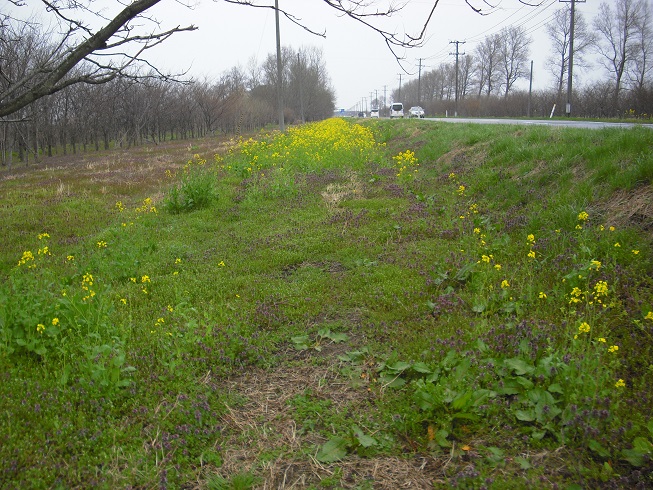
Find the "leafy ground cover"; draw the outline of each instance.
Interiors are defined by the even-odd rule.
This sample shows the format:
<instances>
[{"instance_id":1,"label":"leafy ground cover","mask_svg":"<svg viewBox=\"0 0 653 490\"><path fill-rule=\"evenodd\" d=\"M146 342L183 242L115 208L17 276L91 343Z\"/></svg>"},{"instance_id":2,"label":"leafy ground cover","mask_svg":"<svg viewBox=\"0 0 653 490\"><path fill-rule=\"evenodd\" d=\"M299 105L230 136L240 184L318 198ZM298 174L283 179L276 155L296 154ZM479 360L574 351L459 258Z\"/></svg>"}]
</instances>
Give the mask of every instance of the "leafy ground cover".
<instances>
[{"instance_id":1,"label":"leafy ground cover","mask_svg":"<svg viewBox=\"0 0 653 490\"><path fill-rule=\"evenodd\" d=\"M652 234L653 133L645 129L588 131L537 127L450 125L424 121L373 121L360 124L334 119L234 141L212 139L123 152L88 154L0 172L2 237L0 244L0 486L4 488L532 488L649 488L653 485L652 354L653 319Z\"/></svg>"}]
</instances>

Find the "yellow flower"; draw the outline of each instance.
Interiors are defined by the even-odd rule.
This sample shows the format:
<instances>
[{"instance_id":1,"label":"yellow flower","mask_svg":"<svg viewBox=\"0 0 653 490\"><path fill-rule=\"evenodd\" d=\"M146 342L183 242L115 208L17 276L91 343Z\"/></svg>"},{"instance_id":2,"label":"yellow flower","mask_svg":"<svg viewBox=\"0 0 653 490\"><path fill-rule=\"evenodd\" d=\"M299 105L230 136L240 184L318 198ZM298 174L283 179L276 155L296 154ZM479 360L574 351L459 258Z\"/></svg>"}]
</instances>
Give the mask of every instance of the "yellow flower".
<instances>
[{"instance_id":1,"label":"yellow flower","mask_svg":"<svg viewBox=\"0 0 653 490\"><path fill-rule=\"evenodd\" d=\"M639 250L637 250L633 249L632 252L635 256L636 255L639 254Z\"/></svg>"},{"instance_id":2,"label":"yellow flower","mask_svg":"<svg viewBox=\"0 0 653 490\"><path fill-rule=\"evenodd\" d=\"M502 266L499 264L495 264L494 267L497 270L501 270Z\"/></svg>"},{"instance_id":3,"label":"yellow flower","mask_svg":"<svg viewBox=\"0 0 653 490\"><path fill-rule=\"evenodd\" d=\"M151 281L148 275L143 275L141 279L141 283L150 283Z\"/></svg>"},{"instance_id":4,"label":"yellow flower","mask_svg":"<svg viewBox=\"0 0 653 490\"><path fill-rule=\"evenodd\" d=\"M74 256L72 255L68 255L66 258L66 260L70 262L74 261Z\"/></svg>"},{"instance_id":5,"label":"yellow flower","mask_svg":"<svg viewBox=\"0 0 653 490\"><path fill-rule=\"evenodd\" d=\"M533 259L537 256L536 255L535 251L532 250L531 249L527 255L529 258Z\"/></svg>"},{"instance_id":6,"label":"yellow flower","mask_svg":"<svg viewBox=\"0 0 653 490\"><path fill-rule=\"evenodd\" d=\"M619 379L615 384L616 389L617 388L621 388L625 387L625 383L623 379Z\"/></svg>"},{"instance_id":7,"label":"yellow flower","mask_svg":"<svg viewBox=\"0 0 653 490\"><path fill-rule=\"evenodd\" d=\"M615 227L614 226L610 226L609 229L609 231L613 232L615 231Z\"/></svg>"},{"instance_id":8,"label":"yellow flower","mask_svg":"<svg viewBox=\"0 0 653 490\"><path fill-rule=\"evenodd\" d=\"M620 243L618 242L614 244L614 247L619 248L621 247Z\"/></svg>"},{"instance_id":9,"label":"yellow flower","mask_svg":"<svg viewBox=\"0 0 653 490\"><path fill-rule=\"evenodd\" d=\"M600 261L596 260L592 260L589 268L591 271L594 267L596 269L594 270L599 270L601 266L602 265Z\"/></svg>"},{"instance_id":10,"label":"yellow flower","mask_svg":"<svg viewBox=\"0 0 653 490\"><path fill-rule=\"evenodd\" d=\"M589 324L586 322L582 322L578 329L579 334L580 333L586 333L590 332L591 328Z\"/></svg>"},{"instance_id":11,"label":"yellow flower","mask_svg":"<svg viewBox=\"0 0 653 490\"><path fill-rule=\"evenodd\" d=\"M581 221L587 221L589 218L589 216L587 212L583 211L582 212L578 214L578 220Z\"/></svg>"},{"instance_id":12,"label":"yellow flower","mask_svg":"<svg viewBox=\"0 0 653 490\"><path fill-rule=\"evenodd\" d=\"M97 247L100 248L106 248L107 246L107 242L105 241L98 241L97 243Z\"/></svg>"},{"instance_id":13,"label":"yellow flower","mask_svg":"<svg viewBox=\"0 0 653 490\"><path fill-rule=\"evenodd\" d=\"M486 263L489 263L490 261L490 257L486 255L482 255L482 256L481 260Z\"/></svg>"},{"instance_id":14,"label":"yellow flower","mask_svg":"<svg viewBox=\"0 0 653 490\"><path fill-rule=\"evenodd\" d=\"M613 345L608 348L608 352L612 353L616 353L619 349L618 345Z\"/></svg>"},{"instance_id":15,"label":"yellow flower","mask_svg":"<svg viewBox=\"0 0 653 490\"><path fill-rule=\"evenodd\" d=\"M598 338L597 340L602 343L606 343L606 339L602 337Z\"/></svg>"},{"instance_id":16,"label":"yellow flower","mask_svg":"<svg viewBox=\"0 0 653 490\"><path fill-rule=\"evenodd\" d=\"M58 318L53 318L52 321L52 325L55 326L59 325L60 322Z\"/></svg>"},{"instance_id":17,"label":"yellow flower","mask_svg":"<svg viewBox=\"0 0 653 490\"><path fill-rule=\"evenodd\" d=\"M501 284L501 288L509 288L510 286L509 281L504 279Z\"/></svg>"},{"instance_id":18,"label":"yellow flower","mask_svg":"<svg viewBox=\"0 0 653 490\"><path fill-rule=\"evenodd\" d=\"M44 332L45 328L46 327L42 324L40 323L38 324L37 325L37 331L40 335L41 334Z\"/></svg>"},{"instance_id":19,"label":"yellow flower","mask_svg":"<svg viewBox=\"0 0 653 490\"><path fill-rule=\"evenodd\" d=\"M183 261L179 258L176 258L175 260L175 264L179 264Z\"/></svg>"},{"instance_id":20,"label":"yellow flower","mask_svg":"<svg viewBox=\"0 0 653 490\"><path fill-rule=\"evenodd\" d=\"M536 243L535 242L535 238L533 234L529 234L527 237L527 241L532 244Z\"/></svg>"},{"instance_id":21,"label":"yellow flower","mask_svg":"<svg viewBox=\"0 0 653 490\"><path fill-rule=\"evenodd\" d=\"M221 262L217 264L219 265L217 266L224 267L226 266L224 262L225 261L219 261Z\"/></svg>"},{"instance_id":22,"label":"yellow flower","mask_svg":"<svg viewBox=\"0 0 653 490\"><path fill-rule=\"evenodd\" d=\"M126 298L121 298L120 301L124 306L125 304L126 306L127 302Z\"/></svg>"},{"instance_id":23,"label":"yellow flower","mask_svg":"<svg viewBox=\"0 0 653 490\"><path fill-rule=\"evenodd\" d=\"M480 234L480 228L477 228L477 227L473 229L473 232L476 234Z\"/></svg>"},{"instance_id":24,"label":"yellow flower","mask_svg":"<svg viewBox=\"0 0 653 490\"><path fill-rule=\"evenodd\" d=\"M169 312L173 312L174 310L172 306L171 305L167 305L167 309Z\"/></svg>"},{"instance_id":25,"label":"yellow flower","mask_svg":"<svg viewBox=\"0 0 653 490\"><path fill-rule=\"evenodd\" d=\"M547 299L547 297L546 293L542 292L539 293L539 298L542 299Z\"/></svg>"},{"instance_id":26,"label":"yellow flower","mask_svg":"<svg viewBox=\"0 0 653 490\"><path fill-rule=\"evenodd\" d=\"M653 311L649 311L645 317L643 318L645 319L653 321Z\"/></svg>"}]
</instances>

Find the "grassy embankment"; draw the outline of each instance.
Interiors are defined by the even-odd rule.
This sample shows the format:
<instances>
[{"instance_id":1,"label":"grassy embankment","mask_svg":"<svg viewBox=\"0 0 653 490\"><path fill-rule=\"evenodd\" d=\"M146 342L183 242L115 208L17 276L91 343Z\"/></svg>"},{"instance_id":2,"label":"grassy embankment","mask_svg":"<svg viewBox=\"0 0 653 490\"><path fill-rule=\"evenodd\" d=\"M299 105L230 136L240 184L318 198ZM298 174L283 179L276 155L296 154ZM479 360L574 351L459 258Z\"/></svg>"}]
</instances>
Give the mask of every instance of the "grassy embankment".
<instances>
[{"instance_id":1,"label":"grassy embankment","mask_svg":"<svg viewBox=\"0 0 653 490\"><path fill-rule=\"evenodd\" d=\"M0 276L0 488L142 487L265 488L380 488L457 486L461 488L604 487L652 486L653 270L652 228L653 133L645 129L588 131L533 127L453 125L416 121L378 121L359 124L333 120L234 144L208 140L188 148L168 146L43 162L39 167L0 172Z\"/></svg>"}]
</instances>

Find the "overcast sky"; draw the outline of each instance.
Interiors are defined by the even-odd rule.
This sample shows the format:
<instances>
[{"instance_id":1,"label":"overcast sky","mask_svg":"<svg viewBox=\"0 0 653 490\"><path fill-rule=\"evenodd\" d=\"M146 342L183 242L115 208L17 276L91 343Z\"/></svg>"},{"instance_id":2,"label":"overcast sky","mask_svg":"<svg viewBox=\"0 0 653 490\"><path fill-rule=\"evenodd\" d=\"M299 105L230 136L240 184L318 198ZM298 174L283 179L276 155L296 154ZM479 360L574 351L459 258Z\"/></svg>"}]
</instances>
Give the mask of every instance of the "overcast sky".
<instances>
[{"instance_id":1,"label":"overcast sky","mask_svg":"<svg viewBox=\"0 0 653 490\"><path fill-rule=\"evenodd\" d=\"M341 17L321 0L279 0L279 7L291 13L312 30L326 33L325 39L311 34L281 16L281 43L296 51L303 47L320 47L335 92L337 108L353 108L365 98L369 101L370 94L382 96L384 89L388 95L402 83L417 79L419 59L425 72L444 62L453 62L455 47L450 41L461 41L460 52L472 53L480 41L508 26L521 26L534 40L530 55L534 63L534 89L547 88L552 84L545 67L545 60L551 53L545 27L557 9L565 5L559 0L527 0L542 5L538 7L526 6L518 0L468 0L488 14L478 15L462 0L440 0L427 30L424 47L399 52L405 58L402 64L407 72L403 71L379 34L352 19ZM199 78L206 77L216 79L236 65L245 69L253 58L260 64L270 54L275 52L275 18L273 10L238 6L219 0L163 0L149 11L161 24L161 29L194 24L199 30L177 33L147 56L158 66L176 72L189 70L189 75ZM384 29L396 32L419 33L435 0L405 0L405 8L383 23ZM577 11L582 12L589 25L598 12L600 0L577 1ZM103 13L108 16L121 5L117 0L102 0L91 3L96 9L98 5L112 6ZM396 4L402 0L379 0L374 3L382 8L392 1ZM274 0L255 0L260 4L274 5ZM588 79L592 74L581 74L581 79ZM517 87L528 88L528 80ZM183 5L195 2L191 10ZM593 73L600 73L600 68L596 67ZM31 7L39 3L27 2Z\"/></svg>"},{"instance_id":2,"label":"overcast sky","mask_svg":"<svg viewBox=\"0 0 653 490\"><path fill-rule=\"evenodd\" d=\"M521 26L534 38L530 56L534 62L534 89L549 87L552 82L543 64L550 51L545 26L555 11L565 5L558 0L544 0L541 7L529 7L516 0L487 0L496 8L490 8L481 0L472 0L488 14L478 15L462 0L440 0L427 32L427 39L423 47L400 52L404 57L403 66L409 73L403 71L379 34L351 19L340 17L321 0L279 0L280 7L296 15L306 25L314 31L326 31L326 39L310 34L281 16L281 45L292 47L295 51L302 47L316 46L321 48L336 96L336 107L349 109L378 91L380 97L385 88L388 94L402 83L417 78L418 66L421 57L423 72L436 67L443 62L453 62L455 46L450 41L461 41L460 52L473 52L475 46L487 36L509 26ZM231 5L221 1L201 0L192 11L171 0L165 0L153 11L158 18L181 25L193 24L199 27L198 31L177 34L165 43L165 57L160 51L155 57L172 69L189 69L193 76L217 77L234 66L246 67L252 57L261 63L267 55L275 52L275 20L273 11ZM404 9L383 24L389 31L419 33L434 0L408 0ZM577 4L577 11L582 12L589 24L598 11L600 0L589 0ZM523 81L521 87L527 87L529 82Z\"/></svg>"}]
</instances>

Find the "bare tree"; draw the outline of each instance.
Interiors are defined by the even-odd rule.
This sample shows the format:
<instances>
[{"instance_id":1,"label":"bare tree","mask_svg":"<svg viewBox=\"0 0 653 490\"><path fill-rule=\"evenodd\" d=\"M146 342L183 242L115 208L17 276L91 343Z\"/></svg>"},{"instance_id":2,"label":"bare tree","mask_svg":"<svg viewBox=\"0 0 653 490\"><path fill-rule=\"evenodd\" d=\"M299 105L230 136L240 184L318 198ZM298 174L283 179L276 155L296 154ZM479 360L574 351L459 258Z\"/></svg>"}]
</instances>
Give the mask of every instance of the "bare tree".
<instances>
[{"instance_id":1,"label":"bare tree","mask_svg":"<svg viewBox=\"0 0 653 490\"><path fill-rule=\"evenodd\" d=\"M42 0L47 10L57 21L62 30L58 39L52 40L52 35L39 31L43 26L33 21L23 21L18 23L31 28L42 41L48 40L42 51L42 57L20 76L12 76L3 69L0 73L2 84L0 96L0 117L12 114L43 96L50 95L72 85L80 83L95 84L104 83L120 76L133 76L129 69L136 64L148 64L142 56L145 51L164 41L176 32L194 30L194 26L176 27L167 31L139 35L138 22L153 21L143 16L144 12L157 4L161 0L134 0L130 2L101 28L97 30L92 29L84 19L90 11L81 0ZM5 17L2 26L17 24L13 18ZM14 2L19 9L27 5L27 1ZM24 37L18 37L14 41L22 46ZM154 70L158 76L165 78L163 74ZM15 60L5 60L3 66ZM94 17L104 19L97 12Z\"/></svg>"},{"instance_id":2,"label":"bare tree","mask_svg":"<svg viewBox=\"0 0 653 490\"><path fill-rule=\"evenodd\" d=\"M532 38L528 37L523 28L518 27L503 28L499 35L501 40L500 57L500 69L502 77L502 84L504 92L504 96L507 96L516 81L520 79L528 76L527 66L529 53L529 47L532 42Z\"/></svg>"},{"instance_id":3,"label":"bare tree","mask_svg":"<svg viewBox=\"0 0 653 490\"><path fill-rule=\"evenodd\" d=\"M547 59L546 64L549 71L554 78L555 88L559 99L568 76L571 34L571 6L565 6L555 12L553 20L545 27L551 43L553 54ZM575 75L579 74L577 68L584 68L588 66L583 56L595 42L595 36L589 30L586 22L581 12L576 11L574 17L574 50L573 57Z\"/></svg>"},{"instance_id":4,"label":"bare tree","mask_svg":"<svg viewBox=\"0 0 653 490\"><path fill-rule=\"evenodd\" d=\"M488 97L499 83L500 69L500 56L502 41L499 34L495 34L486 37L475 49L475 59L476 61L475 70L478 87L478 95L485 93Z\"/></svg>"},{"instance_id":5,"label":"bare tree","mask_svg":"<svg viewBox=\"0 0 653 490\"><path fill-rule=\"evenodd\" d=\"M636 50L635 45L637 29L641 21L642 9L644 2L640 0L617 0L616 12L613 12L609 4L605 3L600 4L599 12L593 24L598 36L598 40L596 44L596 49L602 59L602 63L606 70L613 78L613 110L617 110L619 97L623 86L624 77L628 67L635 55Z\"/></svg>"},{"instance_id":6,"label":"bare tree","mask_svg":"<svg viewBox=\"0 0 653 490\"><path fill-rule=\"evenodd\" d=\"M649 75L653 68L653 61L651 58L653 55L653 14L650 3L644 0L641 5L641 11L636 23L636 28L633 40L633 61L628 71L630 81L633 88L636 92L641 92L645 87Z\"/></svg>"}]
</instances>

